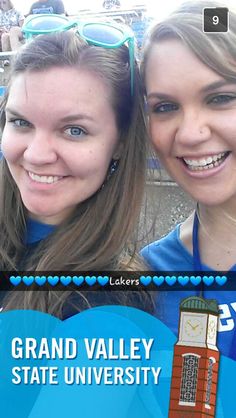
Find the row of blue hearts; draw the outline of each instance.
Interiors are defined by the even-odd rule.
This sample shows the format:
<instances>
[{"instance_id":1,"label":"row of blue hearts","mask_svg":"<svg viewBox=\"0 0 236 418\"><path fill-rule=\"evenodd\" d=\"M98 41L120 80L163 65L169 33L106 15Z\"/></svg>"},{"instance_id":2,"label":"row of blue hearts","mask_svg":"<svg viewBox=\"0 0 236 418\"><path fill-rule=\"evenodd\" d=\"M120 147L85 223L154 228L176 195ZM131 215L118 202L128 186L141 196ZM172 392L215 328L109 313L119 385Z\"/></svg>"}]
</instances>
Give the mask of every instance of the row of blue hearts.
<instances>
[{"instance_id":1,"label":"row of blue hearts","mask_svg":"<svg viewBox=\"0 0 236 418\"><path fill-rule=\"evenodd\" d=\"M83 275L77 276L47 276L49 277L43 276L29 276L10 276L9 280L12 285L17 286L22 283L29 286L35 283L41 287L47 283L52 286L56 286L59 282L65 286L66 286L72 283L78 286L83 285L81 284L86 283L90 286L93 286L96 282L102 286L106 285L109 281L109 276L81 276Z\"/></svg>"},{"instance_id":2,"label":"row of blue hearts","mask_svg":"<svg viewBox=\"0 0 236 418\"><path fill-rule=\"evenodd\" d=\"M92 287L95 283L105 286L110 281L108 276L81 276L35 276L10 276L9 279L12 285L17 286L22 283L29 286L35 283L40 286L42 286L47 283L52 286L54 286L60 283L66 286L70 284L74 284L79 286L85 283ZM152 283L160 287L163 283L172 286L177 283L184 286L190 283L196 286L202 283L208 286L215 284L222 286L227 282L227 276L214 276L210 275L210 276L205 275L201 277L202 276L195 276L191 275L179 276L172 275L170 276L139 276L139 283L145 286L147 286Z\"/></svg>"},{"instance_id":3,"label":"row of blue hearts","mask_svg":"<svg viewBox=\"0 0 236 418\"><path fill-rule=\"evenodd\" d=\"M192 285L197 286L202 283L208 286L215 284L217 284L221 286L225 284L227 281L227 276L218 276L220 275L214 276L210 275L210 276L205 275L203 276L195 276L191 275L191 276L186 275L182 276L180 275L178 276L172 275L170 276L140 276L140 283L141 283L146 286L150 285L152 282L156 285L159 286L163 284L164 283L170 285L168 286L173 286L173 285L178 283L184 286L188 284L194 284Z\"/></svg>"}]
</instances>

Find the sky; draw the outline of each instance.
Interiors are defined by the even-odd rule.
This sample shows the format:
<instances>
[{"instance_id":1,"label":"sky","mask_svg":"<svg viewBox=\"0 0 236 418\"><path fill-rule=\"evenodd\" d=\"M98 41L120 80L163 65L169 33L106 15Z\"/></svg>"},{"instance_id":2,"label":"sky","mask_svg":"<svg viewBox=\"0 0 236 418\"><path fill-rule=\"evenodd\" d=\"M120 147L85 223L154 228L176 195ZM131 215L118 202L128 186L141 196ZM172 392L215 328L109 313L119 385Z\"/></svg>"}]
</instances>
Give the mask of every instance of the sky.
<instances>
[{"instance_id":1,"label":"sky","mask_svg":"<svg viewBox=\"0 0 236 418\"><path fill-rule=\"evenodd\" d=\"M159 15L157 16L161 18L164 17L179 4L182 3L182 0L160 0L160 6L158 6L159 0L120 0L122 8L127 9L133 9L134 5L144 5L147 7L148 13L151 16ZM96 12L102 9L102 5L104 0L86 0L86 2L79 0L63 0L66 9L69 14L76 14L81 9L85 9L84 4L86 4L86 8ZM31 0L13 0L16 9L20 10L23 14L27 14L31 5L35 1Z\"/></svg>"}]
</instances>

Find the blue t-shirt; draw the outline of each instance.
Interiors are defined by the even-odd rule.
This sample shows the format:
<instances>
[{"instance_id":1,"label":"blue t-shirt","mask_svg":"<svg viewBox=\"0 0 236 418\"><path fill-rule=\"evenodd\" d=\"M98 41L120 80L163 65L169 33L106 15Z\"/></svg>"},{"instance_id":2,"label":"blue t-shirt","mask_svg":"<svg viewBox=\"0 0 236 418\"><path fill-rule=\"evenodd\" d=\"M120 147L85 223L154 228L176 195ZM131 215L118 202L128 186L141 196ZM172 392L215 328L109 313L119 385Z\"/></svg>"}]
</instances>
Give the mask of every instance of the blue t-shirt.
<instances>
[{"instance_id":1,"label":"blue t-shirt","mask_svg":"<svg viewBox=\"0 0 236 418\"><path fill-rule=\"evenodd\" d=\"M33 244L40 241L45 238L52 232L55 230L55 225L53 225L45 224L35 220L29 218L27 221L27 235L25 240L27 245Z\"/></svg>"},{"instance_id":2,"label":"blue t-shirt","mask_svg":"<svg viewBox=\"0 0 236 418\"><path fill-rule=\"evenodd\" d=\"M182 299L192 296L201 296L207 299L213 299L217 300L220 312L217 345L222 354L236 360L236 291L212 291L203 289L202 293L196 290L190 290L176 291L172 290L166 291L158 291L156 302L156 316L164 323L177 335L178 329L179 307ZM180 238L180 225L179 225L165 237L148 245L142 249L141 254L152 271L194 271L193 257L183 244ZM202 265L202 270L207 271L212 271L212 269L205 265ZM236 271L236 265L232 267L231 271Z\"/></svg>"}]
</instances>

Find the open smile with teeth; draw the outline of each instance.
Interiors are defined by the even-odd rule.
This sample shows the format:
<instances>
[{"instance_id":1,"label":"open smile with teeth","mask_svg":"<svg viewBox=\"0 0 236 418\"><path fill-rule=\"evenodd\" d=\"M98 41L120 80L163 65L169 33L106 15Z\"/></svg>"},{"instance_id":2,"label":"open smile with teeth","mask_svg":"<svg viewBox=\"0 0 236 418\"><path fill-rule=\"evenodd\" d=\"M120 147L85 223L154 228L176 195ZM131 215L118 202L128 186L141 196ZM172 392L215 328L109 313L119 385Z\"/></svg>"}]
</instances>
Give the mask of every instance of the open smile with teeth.
<instances>
[{"instance_id":1,"label":"open smile with teeth","mask_svg":"<svg viewBox=\"0 0 236 418\"><path fill-rule=\"evenodd\" d=\"M36 182L50 184L55 183L62 179L64 177L62 176L47 176L43 175L43 176L38 175L31 172L28 172L29 176L32 180Z\"/></svg>"},{"instance_id":2,"label":"open smile with teeth","mask_svg":"<svg viewBox=\"0 0 236 418\"><path fill-rule=\"evenodd\" d=\"M182 158L185 164L189 169L193 171L197 171L208 170L218 166L221 165L228 156L230 153L228 150L227 152L223 152L215 155L204 158L198 159L192 159Z\"/></svg>"}]
</instances>

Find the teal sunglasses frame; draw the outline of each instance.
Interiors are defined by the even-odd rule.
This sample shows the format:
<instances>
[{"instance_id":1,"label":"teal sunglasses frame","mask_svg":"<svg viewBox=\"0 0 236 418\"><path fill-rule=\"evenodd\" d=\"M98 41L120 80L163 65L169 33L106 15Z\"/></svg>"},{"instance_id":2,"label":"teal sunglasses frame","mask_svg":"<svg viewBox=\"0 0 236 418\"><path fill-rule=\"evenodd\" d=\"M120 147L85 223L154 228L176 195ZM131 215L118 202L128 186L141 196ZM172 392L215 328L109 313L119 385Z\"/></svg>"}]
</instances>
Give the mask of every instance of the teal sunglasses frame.
<instances>
[{"instance_id":1,"label":"teal sunglasses frame","mask_svg":"<svg viewBox=\"0 0 236 418\"><path fill-rule=\"evenodd\" d=\"M30 40L32 37L43 34L47 34L70 30L70 29L75 28L77 33L91 45L102 47L106 49L111 49L118 48L127 43L129 52L130 71L131 94L133 97L134 91L134 67L135 63L134 54L134 35L132 30L128 26L124 26L114 23L98 21L86 21L82 22L73 20L72 22L67 18L63 16L54 14L42 14L30 16L26 20L22 28L22 32L24 33L26 40ZM97 27L100 31L104 29L108 34L114 35L118 34L117 41L109 42L109 38L104 41L95 36L93 37L85 33L89 26L95 31ZM34 24L41 21L42 23L53 21L58 22L58 26L55 26L48 29L38 27L34 29Z\"/></svg>"}]
</instances>

